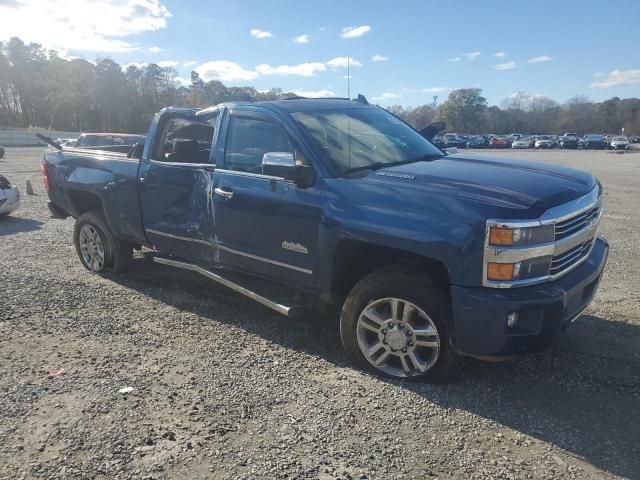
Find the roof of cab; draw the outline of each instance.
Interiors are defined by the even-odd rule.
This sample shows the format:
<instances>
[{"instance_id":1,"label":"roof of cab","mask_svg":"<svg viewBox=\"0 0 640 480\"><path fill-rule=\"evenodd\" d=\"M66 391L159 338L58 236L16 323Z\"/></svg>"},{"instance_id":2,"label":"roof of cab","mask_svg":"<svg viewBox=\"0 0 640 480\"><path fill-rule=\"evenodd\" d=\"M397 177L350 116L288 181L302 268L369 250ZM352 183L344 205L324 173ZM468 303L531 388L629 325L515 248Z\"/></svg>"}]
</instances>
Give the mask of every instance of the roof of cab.
<instances>
[{"instance_id":1,"label":"roof of cab","mask_svg":"<svg viewBox=\"0 0 640 480\"><path fill-rule=\"evenodd\" d=\"M370 108L371 106L356 100L349 100L345 98L315 98L294 97L285 99L254 102L226 102L213 107L209 107L198 112L199 115L221 107L233 108L239 106L251 106L268 108L273 110L286 112L290 113L295 112L325 110L352 108Z\"/></svg>"}]
</instances>

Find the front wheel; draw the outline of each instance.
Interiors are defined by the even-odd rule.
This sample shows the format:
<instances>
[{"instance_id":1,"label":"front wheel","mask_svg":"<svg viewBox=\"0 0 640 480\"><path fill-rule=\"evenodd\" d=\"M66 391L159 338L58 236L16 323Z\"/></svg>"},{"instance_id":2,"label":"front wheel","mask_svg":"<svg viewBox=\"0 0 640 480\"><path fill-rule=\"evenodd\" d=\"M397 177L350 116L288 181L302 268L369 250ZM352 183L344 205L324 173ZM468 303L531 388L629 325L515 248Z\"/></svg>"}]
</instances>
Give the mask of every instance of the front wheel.
<instances>
[{"instance_id":1,"label":"front wheel","mask_svg":"<svg viewBox=\"0 0 640 480\"><path fill-rule=\"evenodd\" d=\"M74 242L77 253L83 265L89 270L98 273L109 270L115 274L125 270L130 264L132 257L132 246L115 237L109 229L103 216L100 211L90 211L77 218L74 229Z\"/></svg>"},{"instance_id":2,"label":"front wheel","mask_svg":"<svg viewBox=\"0 0 640 480\"><path fill-rule=\"evenodd\" d=\"M455 356L449 345L450 306L446 295L427 275L410 267L393 267L379 270L367 276L354 287L343 306L340 322L341 337L345 350L354 363L364 369L390 377L418 379L440 383L448 379L453 370L453 360Z\"/></svg>"}]
</instances>

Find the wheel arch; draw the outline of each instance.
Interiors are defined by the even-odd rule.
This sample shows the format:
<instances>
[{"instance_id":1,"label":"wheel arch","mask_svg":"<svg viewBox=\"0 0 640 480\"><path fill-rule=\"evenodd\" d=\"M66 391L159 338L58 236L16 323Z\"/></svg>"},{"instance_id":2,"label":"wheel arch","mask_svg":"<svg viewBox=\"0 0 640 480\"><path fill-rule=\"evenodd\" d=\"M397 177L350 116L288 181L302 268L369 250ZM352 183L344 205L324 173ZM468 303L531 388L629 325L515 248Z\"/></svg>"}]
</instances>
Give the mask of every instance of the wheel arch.
<instances>
[{"instance_id":1,"label":"wheel arch","mask_svg":"<svg viewBox=\"0 0 640 480\"><path fill-rule=\"evenodd\" d=\"M369 274L381 268L396 265L407 265L428 276L450 296L449 286L450 282L449 271L443 262L435 258L409 251L356 240L342 240L336 245L332 259L330 283L331 297L335 303L341 304L347 296L356 283Z\"/></svg>"}]
</instances>

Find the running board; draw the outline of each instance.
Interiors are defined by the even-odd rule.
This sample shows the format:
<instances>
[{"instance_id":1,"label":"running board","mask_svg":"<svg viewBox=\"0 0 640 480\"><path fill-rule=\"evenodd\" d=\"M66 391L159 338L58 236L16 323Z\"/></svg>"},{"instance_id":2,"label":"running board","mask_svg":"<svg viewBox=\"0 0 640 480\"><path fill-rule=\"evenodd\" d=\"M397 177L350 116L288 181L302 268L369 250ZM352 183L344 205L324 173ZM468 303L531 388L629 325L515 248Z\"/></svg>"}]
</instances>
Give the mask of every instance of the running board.
<instances>
[{"instance_id":1,"label":"running board","mask_svg":"<svg viewBox=\"0 0 640 480\"><path fill-rule=\"evenodd\" d=\"M257 302L281 314L291 318L299 316L302 313L299 307L292 307L280 304L265 297L200 266L184 261L171 259L163 257L154 256L152 260L156 263L193 271L248 297Z\"/></svg>"}]
</instances>

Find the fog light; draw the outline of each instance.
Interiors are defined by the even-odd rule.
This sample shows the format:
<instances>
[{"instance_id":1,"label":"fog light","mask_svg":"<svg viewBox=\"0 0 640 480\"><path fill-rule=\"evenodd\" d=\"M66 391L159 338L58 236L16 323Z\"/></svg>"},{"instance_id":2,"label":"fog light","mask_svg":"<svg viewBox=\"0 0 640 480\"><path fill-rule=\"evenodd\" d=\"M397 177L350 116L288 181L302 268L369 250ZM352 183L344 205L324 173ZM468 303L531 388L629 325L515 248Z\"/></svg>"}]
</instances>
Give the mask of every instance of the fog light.
<instances>
[{"instance_id":1,"label":"fog light","mask_svg":"<svg viewBox=\"0 0 640 480\"><path fill-rule=\"evenodd\" d=\"M515 327L516 324L518 319L518 313L516 312L510 312L507 318L507 325L510 329L511 328Z\"/></svg>"}]
</instances>

